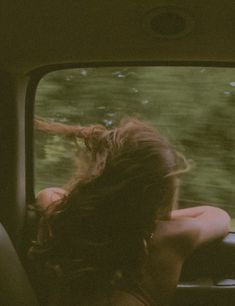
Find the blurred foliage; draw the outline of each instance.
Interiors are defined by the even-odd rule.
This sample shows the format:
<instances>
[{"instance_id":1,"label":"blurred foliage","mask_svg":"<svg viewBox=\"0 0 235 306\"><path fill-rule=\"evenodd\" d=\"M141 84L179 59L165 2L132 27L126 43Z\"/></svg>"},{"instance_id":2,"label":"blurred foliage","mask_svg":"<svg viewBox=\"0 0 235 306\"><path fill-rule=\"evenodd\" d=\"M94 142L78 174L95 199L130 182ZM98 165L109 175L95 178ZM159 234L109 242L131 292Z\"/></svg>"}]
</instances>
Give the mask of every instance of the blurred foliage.
<instances>
[{"instance_id":1,"label":"blurred foliage","mask_svg":"<svg viewBox=\"0 0 235 306\"><path fill-rule=\"evenodd\" d=\"M184 176L182 183L181 199L209 202L222 207L235 216L235 181L234 177L235 169L235 68L177 67L104 67L102 68L85 68L61 70L47 74L40 82L37 90L35 108L35 115L49 120L72 124L79 124L83 125L101 123L109 127L115 126L123 117L132 116L149 121L161 132L168 137L178 150L193 162L192 170ZM67 182L74 170L74 157L77 151L76 143L72 140L59 136L55 136L36 131L35 138L35 171L36 191L46 187L62 185Z\"/></svg>"}]
</instances>

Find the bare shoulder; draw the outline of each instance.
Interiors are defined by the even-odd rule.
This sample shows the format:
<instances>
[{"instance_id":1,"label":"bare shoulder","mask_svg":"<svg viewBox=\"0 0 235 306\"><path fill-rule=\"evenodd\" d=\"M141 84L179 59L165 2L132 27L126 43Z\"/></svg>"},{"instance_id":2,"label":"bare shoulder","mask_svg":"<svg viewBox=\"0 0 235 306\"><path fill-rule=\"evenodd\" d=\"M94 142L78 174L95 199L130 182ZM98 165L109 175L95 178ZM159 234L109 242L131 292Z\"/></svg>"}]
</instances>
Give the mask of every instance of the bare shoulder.
<instances>
[{"instance_id":1,"label":"bare shoulder","mask_svg":"<svg viewBox=\"0 0 235 306\"><path fill-rule=\"evenodd\" d=\"M227 213L219 208L206 206L192 207L194 208L180 209L172 212L171 217L167 220L157 220L155 228L149 243L148 256L145 267L144 280L144 285L155 301L158 302L157 305L169 305L165 302L172 297L179 279L184 261L188 255L201 245L216 239L220 239L227 235L229 228L230 219Z\"/></svg>"},{"instance_id":2,"label":"bare shoulder","mask_svg":"<svg viewBox=\"0 0 235 306\"><path fill-rule=\"evenodd\" d=\"M36 205L42 210L46 210L49 205L54 202L59 201L63 199L63 197L67 195L67 191L65 189L56 187L49 187L51 188L46 188L42 190L37 194L36 199Z\"/></svg>"},{"instance_id":3,"label":"bare shoulder","mask_svg":"<svg viewBox=\"0 0 235 306\"><path fill-rule=\"evenodd\" d=\"M145 264L143 285L154 301L156 305L170 305L171 299L173 295L180 277L181 271L185 259L193 250L197 234L197 225L194 224L193 220L181 219L183 220L173 220L157 221L154 233L153 233L149 243L148 252L148 256Z\"/></svg>"}]
</instances>

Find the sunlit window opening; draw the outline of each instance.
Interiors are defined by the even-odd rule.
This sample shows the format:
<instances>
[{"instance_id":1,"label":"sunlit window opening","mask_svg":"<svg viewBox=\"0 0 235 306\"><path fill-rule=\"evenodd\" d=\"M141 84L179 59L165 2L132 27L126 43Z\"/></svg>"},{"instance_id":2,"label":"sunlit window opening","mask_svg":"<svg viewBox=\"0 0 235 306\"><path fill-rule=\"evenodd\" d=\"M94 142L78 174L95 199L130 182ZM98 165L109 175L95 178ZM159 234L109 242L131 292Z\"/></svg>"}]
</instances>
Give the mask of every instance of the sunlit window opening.
<instances>
[{"instance_id":1,"label":"sunlit window opening","mask_svg":"<svg viewBox=\"0 0 235 306\"><path fill-rule=\"evenodd\" d=\"M222 207L235 217L235 106L235 68L175 67L107 67L103 68L83 68L63 70L52 72L43 77L39 84L36 94L35 109L35 116L54 122L85 125L99 123L112 128L123 118L129 116L138 118L150 122L175 145L178 151L184 154L191 164L191 171L183 177L180 198L182 207L196 205L206 202ZM59 135L54 135L35 130L35 191L50 186L63 186L73 174L75 167L75 157L81 145L77 139L69 139Z\"/></svg>"}]
</instances>

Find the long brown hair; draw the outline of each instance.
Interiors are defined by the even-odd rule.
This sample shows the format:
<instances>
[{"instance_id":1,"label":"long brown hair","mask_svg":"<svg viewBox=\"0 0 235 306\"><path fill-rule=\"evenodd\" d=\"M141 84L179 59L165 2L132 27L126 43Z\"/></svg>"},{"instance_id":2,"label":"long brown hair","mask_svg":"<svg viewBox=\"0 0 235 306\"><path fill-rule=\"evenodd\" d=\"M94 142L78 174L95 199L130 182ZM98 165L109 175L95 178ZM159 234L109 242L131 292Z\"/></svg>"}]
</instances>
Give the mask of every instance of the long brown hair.
<instances>
[{"instance_id":1,"label":"long brown hair","mask_svg":"<svg viewBox=\"0 0 235 306\"><path fill-rule=\"evenodd\" d=\"M40 254L44 261L60 268L65 278L75 282L79 288L80 292L90 290L112 287L116 277L123 278L140 278L146 254L144 241L148 241L155 224L156 219L168 218L176 188L175 176L182 172L178 154L165 138L160 135L152 126L131 118L122 121L118 127L109 130L101 125L97 125L74 129L70 134L84 139L87 150L86 163L88 167L83 167L83 173L79 173L71 184L69 194L59 203L52 203L42 220L39 243L31 250L35 254Z\"/></svg>"}]
</instances>

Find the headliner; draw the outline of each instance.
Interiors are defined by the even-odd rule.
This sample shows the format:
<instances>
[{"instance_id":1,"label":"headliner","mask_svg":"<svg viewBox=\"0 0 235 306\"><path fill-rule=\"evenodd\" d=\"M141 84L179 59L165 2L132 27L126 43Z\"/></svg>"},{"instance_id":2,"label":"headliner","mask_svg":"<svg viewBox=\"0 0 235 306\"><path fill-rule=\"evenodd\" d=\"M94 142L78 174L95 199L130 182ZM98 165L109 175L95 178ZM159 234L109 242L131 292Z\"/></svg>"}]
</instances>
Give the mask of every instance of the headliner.
<instances>
[{"instance_id":1,"label":"headliner","mask_svg":"<svg viewBox=\"0 0 235 306\"><path fill-rule=\"evenodd\" d=\"M1 49L0 66L2 70L25 73L45 65L49 65L69 63L108 63L113 62L117 63L126 62L179 62L183 61L190 62L235 62L235 0L127 0L123 1L117 0L94 0L40 1L32 0L16 1L1 0L1 9L0 25ZM151 28L151 19L155 16L162 13L170 19L164 19L165 24L160 23L160 31L165 26L171 33L154 32ZM173 35L174 29L177 33Z\"/></svg>"}]
</instances>

